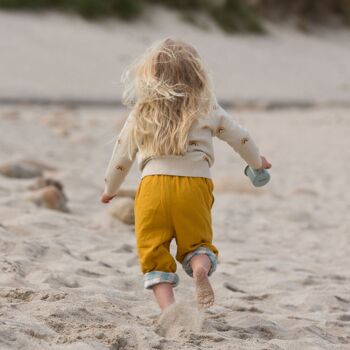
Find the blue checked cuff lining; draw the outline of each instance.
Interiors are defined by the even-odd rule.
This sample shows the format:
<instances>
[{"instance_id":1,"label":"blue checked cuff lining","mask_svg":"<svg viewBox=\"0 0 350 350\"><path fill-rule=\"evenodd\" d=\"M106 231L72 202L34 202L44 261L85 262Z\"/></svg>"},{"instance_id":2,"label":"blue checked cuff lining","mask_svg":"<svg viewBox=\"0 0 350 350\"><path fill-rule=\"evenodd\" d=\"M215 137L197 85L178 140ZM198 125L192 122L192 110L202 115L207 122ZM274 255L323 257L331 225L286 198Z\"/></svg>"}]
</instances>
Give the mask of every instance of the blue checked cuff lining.
<instances>
[{"instance_id":1,"label":"blue checked cuff lining","mask_svg":"<svg viewBox=\"0 0 350 350\"><path fill-rule=\"evenodd\" d=\"M179 283L179 278L177 274L169 272L156 271L152 271L147 273L144 275L144 288L146 289L150 289L155 285L159 284L160 283L168 283L172 284L173 287L176 287Z\"/></svg>"},{"instance_id":2,"label":"blue checked cuff lining","mask_svg":"<svg viewBox=\"0 0 350 350\"><path fill-rule=\"evenodd\" d=\"M191 252L186 255L184 261L183 259L182 265L185 271L189 276L193 277L193 271L190 265L190 261L194 256L198 255L203 254L207 255L210 260L211 264L211 267L209 271L208 276L209 276L216 270L217 266L217 258L215 254L209 249L205 247L200 247L194 251Z\"/></svg>"}]
</instances>

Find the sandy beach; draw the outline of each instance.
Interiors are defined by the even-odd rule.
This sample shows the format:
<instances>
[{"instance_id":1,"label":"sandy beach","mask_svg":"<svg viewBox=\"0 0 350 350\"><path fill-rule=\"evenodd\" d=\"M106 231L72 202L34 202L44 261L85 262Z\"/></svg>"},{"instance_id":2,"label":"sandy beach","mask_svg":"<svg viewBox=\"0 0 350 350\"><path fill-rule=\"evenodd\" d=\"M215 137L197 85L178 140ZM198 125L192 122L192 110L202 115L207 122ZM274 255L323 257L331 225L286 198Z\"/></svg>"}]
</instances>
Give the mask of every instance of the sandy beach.
<instances>
[{"instance_id":1,"label":"sandy beach","mask_svg":"<svg viewBox=\"0 0 350 350\"><path fill-rule=\"evenodd\" d=\"M225 143L215 139L216 161L212 170L215 199L213 210L214 241L220 252L218 269L211 279L216 295L216 304L205 312L195 309L193 281L177 266L181 284L176 290L177 304L159 318L159 311L151 292L144 290L135 248L134 227L120 221L111 215L108 207L99 202L105 170L117 135L128 112L122 108L92 108L61 105L42 106L27 104L0 105L0 199L0 350L129 350L133 349L298 350L350 350L350 193L348 189L350 168L350 109L341 106L350 101L350 50L349 31L321 31L307 35L288 28L277 28L270 23L271 35L266 37L226 35L214 28L205 30L185 24L172 13L157 8L157 15L132 24L89 23L77 18L48 14L37 15L0 12L0 98L62 100L68 99L121 100L120 73L132 57L154 40L169 34L184 37L197 44L212 71L219 100L263 102L261 108L229 110L237 120L248 128L261 149L273 165L271 183L260 189L254 188L243 172L245 164ZM39 177L29 177L28 173L41 175L52 180L45 203L58 199L66 204L62 212L41 206L44 193ZM311 101L316 103L313 108L264 109L264 101ZM140 174L135 164L122 188L136 190ZM4 176L24 173L21 165L27 169L26 178Z\"/></svg>"},{"instance_id":2,"label":"sandy beach","mask_svg":"<svg viewBox=\"0 0 350 350\"><path fill-rule=\"evenodd\" d=\"M57 170L46 171L45 175L64 182L70 214L38 207L28 199L32 192L29 188L37 179L14 179L0 177L1 320L0 335L1 349L254 349L348 349L350 342L350 281L349 193L346 189L350 159L348 134L350 123L347 110L337 109L295 110L267 112L234 112L235 117L250 128L265 154L269 154L274 167L271 172L273 179L267 187L256 191L243 174L244 163L223 142L217 141L214 146L225 155L217 160L213 172L215 184L215 202L213 210L215 241L220 251L220 265L212 280L216 294L216 306L201 314L193 308L193 283L178 267L181 283L176 292L179 304L163 321L161 328L157 322L159 314L151 293L142 289L142 280L135 251L133 226L126 225L111 217L104 206L98 202L106 163L110 154L113 136L119 130L125 112L116 110L96 110L25 107L2 107L0 111L1 132L1 161L27 160L34 159ZM134 166L123 188L136 188L139 176L138 169Z\"/></svg>"},{"instance_id":3,"label":"sandy beach","mask_svg":"<svg viewBox=\"0 0 350 350\"><path fill-rule=\"evenodd\" d=\"M139 21L131 23L116 21L88 22L74 16L64 16L50 13L42 14L15 13L0 11L0 45L1 53L0 76L0 97L10 99L27 98L55 100L70 99L76 100L109 101L120 100L122 89L120 82L120 76L124 68L151 43L169 36L184 38L196 46L206 62L213 76L216 93L220 99L231 103L235 101L275 101L304 103L309 102L324 103L329 101L342 102L349 101L350 89L350 31L342 29L332 30L321 28L315 28L309 33L300 32L287 25L284 26L266 23L269 33L266 37L243 34L229 35L216 28L210 19L204 19L202 28L183 21L179 13L168 11L160 7L153 7Z\"/></svg>"}]
</instances>

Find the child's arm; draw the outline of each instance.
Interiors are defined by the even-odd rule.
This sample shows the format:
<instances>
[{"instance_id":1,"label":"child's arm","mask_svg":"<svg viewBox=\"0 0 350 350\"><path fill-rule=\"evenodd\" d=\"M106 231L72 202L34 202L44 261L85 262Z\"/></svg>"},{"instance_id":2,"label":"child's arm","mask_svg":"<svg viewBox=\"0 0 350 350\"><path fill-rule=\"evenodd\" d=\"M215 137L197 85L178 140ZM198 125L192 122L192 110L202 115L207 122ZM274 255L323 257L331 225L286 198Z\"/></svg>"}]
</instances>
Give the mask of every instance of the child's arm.
<instances>
[{"instance_id":1,"label":"child's arm","mask_svg":"<svg viewBox=\"0 0 350 350\"><path fill-rule=\"evenodd\" d=\"M218 119L218 123L215 134L217 137L226 142L246 161L248 165L255 169L272 167L271 166L266 159L260 155L259 150L257 146L247 130L237 123L234 118L230 115L219 105L218 108L215 112L216 116Z\"/></svg>"},{"instance_id":2,"label":"child's arm","mask_svg":"<svg viewBox=\"0 0 350 350\"><path fill-rule=\"evenodd\" d=\"M131 144L130 155L129 152L129 144L130 132L131 120L132 116L130 114L123 127L118 137L110 160L106 171L105 178L105 189L100 201L104 203L108 203L112 198L116 196L120 186L124 180L130 169L134 161L137 151L137 146L133 143Z\"/></svg>"}]
</instances>

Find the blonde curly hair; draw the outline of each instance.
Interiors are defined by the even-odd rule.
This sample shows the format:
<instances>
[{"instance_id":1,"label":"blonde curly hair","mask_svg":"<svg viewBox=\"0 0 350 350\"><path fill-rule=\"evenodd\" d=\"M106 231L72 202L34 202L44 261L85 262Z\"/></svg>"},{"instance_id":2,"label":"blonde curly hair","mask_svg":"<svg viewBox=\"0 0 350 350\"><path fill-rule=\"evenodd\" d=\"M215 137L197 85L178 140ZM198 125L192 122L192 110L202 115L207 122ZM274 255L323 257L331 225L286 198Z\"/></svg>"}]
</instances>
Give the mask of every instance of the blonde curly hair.
<instances>
[{"instance_id":1,"label":"blonde curly hair","mask_svg":"<svg viewBox=\"0 0 350 350\"><path fill-rule=\"evenodd\" d=\"M216 102L207 72L199 55L194 47L180 40L168 38L153 45L124 72L122 80L125 84L125 89L123 95L123 103L132 108L132 119L131 138L146 157L170 155L183 155L187 152L188 134L189 130L194 121L202 115L206 115Z\"/></svg>"}]
</instances>

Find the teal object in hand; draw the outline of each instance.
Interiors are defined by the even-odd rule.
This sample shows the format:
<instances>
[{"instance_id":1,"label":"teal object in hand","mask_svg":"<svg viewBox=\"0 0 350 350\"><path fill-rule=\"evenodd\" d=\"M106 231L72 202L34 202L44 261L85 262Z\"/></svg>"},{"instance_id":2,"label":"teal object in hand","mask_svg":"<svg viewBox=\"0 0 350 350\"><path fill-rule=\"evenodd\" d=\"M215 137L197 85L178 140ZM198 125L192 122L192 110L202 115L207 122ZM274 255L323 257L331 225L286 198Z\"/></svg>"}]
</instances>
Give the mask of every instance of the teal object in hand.
<instances>
[{"instance_id":1,"label":"teal object in hand","mask_svg":"<svg viewBox=\"0 0 350 350\"><path fill-rule=\"evenodd\" d=\"M249 177L252 183L255 187L259 187L263 186L269 182L270 178L270 174L264 169L253 169L252 167L248 166L247 166L244 171L245 175Z\"/></svg>"}]
</instances>

